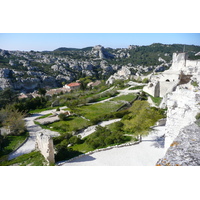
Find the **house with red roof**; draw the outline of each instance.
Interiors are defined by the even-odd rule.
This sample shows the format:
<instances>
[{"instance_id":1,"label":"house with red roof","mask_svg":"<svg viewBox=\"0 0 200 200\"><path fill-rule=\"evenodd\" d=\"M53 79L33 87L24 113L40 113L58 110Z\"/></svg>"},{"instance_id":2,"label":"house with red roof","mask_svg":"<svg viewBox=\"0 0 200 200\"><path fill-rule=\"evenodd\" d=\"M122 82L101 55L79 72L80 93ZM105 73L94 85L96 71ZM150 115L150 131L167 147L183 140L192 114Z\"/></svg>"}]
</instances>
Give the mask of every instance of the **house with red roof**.
<instances>
[{"instance_id":1,"label":"house with red roof","mask_svg":"<svg viewBox=\"0 0 200 200\"><path fill-rule=\"evenodd\" d=\"M67 84L64 86L63 87L68 89L75 90L79 89L81 84L82 83L74 82L73 83Z\"/></svg>"}]
</instances>

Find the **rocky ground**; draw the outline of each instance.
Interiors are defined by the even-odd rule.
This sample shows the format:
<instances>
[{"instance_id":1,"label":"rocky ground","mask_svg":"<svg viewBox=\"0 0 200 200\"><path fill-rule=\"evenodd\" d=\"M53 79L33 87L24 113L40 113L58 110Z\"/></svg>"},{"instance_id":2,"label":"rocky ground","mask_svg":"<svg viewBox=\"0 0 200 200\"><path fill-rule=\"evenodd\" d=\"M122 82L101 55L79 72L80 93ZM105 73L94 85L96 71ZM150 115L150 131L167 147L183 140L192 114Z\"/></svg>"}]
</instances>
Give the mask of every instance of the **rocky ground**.
<instances>
[{"instance_id":1,"label":"rocky ground","mask_svg":"<svg viewBox=\"0 0 200 200\"><path fill-rule=\"evenodd\" d=\"M180 131L179 135L178 135L170 146L166 153L164 157L157 162L158 167L159 166L199 166L200 164L200 128L199 126L195 124L191 124Z\"/></svg>"}]
</instances>

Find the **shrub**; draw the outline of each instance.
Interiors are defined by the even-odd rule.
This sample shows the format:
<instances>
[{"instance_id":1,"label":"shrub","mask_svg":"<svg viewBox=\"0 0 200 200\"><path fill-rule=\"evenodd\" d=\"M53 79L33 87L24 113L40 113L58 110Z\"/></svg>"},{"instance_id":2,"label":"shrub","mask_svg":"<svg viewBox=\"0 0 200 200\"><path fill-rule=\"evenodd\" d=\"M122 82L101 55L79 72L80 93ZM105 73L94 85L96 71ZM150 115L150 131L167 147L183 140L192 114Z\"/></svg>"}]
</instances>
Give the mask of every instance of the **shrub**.
<instances>
[{"instance_id":1,"label":"shrub","mask_svg":"<svg viewBox=\"0 0 200 200\"><path fill-rule=\"evenodd\" d=\"M64 113L60 113L58 116L60 120L64 121L68 118L67 117Z\"/></svg>"},{"instance_id":2,"label":"shrub","mask_svg":"<svg viewBox=\"0 0 200 200\"><path fill-rule=\"evenodd\" d=\"M194 87L198 87L198 83L195 81L194 81L190 84L193 85Z\"/></svg>"},{"instance_id":3,"label":"shrub","mask_svg":"<svg viewBox=\"0 0 200 200\"><path fill-rule=\"evenodd\" d=\"M199 118L200 120L200 113L198 113L195 118L198 120Z\"/></svg>"},{"instance_id":4,"label":"shrub","mask_svg":"<svg viewBox=\"0 0 200 200\"><path fill-rule=\"evenodd\" d=\"M60 110L59 106L56 110L56 111L60 111Z\"/></svg>"},{"instance_id":5,"label":"shrub","mask_svg":"<svg viewBox=\"0 0 200 200\"><path fill-rule=\"evenodd\" d=\"M149 82L148 78L144 78L142 82L143 83L148 83Z\"/></svg>"}]
</instances>

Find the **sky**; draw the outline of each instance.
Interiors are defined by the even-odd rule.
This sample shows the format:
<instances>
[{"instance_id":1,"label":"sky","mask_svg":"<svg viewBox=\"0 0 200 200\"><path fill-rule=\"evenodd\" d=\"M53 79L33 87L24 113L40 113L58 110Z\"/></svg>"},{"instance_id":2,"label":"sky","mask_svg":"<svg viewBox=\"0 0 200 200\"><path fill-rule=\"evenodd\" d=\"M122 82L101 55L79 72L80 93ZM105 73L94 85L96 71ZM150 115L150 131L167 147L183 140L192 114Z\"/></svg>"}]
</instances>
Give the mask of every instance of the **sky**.
<instances>
[{"instance_id":1,"label":"sky","mask_svg":"<svg viewBox=\"0 0 200 200\"><path fill-rule=\"evenodd\" d=\"M29 50L40 51L48 50L50 51L60 47L82 48L91 46L100 45L105 47L118 48L126 48L130 45L149 45L153 43L174 44L181 44L200 45L200 33L0 33L0 49L11 50L31 51Z\"/></svg>"}]
</instances>

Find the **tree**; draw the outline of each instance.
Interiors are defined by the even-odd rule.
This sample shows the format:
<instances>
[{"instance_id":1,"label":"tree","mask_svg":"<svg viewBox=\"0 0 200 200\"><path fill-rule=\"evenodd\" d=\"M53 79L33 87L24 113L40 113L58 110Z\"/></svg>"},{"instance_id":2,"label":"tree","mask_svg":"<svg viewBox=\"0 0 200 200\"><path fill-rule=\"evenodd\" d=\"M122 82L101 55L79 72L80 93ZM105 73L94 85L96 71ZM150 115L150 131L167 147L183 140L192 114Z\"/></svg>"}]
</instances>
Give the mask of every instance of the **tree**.
<instances>
[{"instance_id":1,"label":"tree","mask_svg":"<svg viewBox=\"0 0 200 200\"><path fill-rule=\"evenodd\" d=\"M20 112L16 109L9 105L10 106L6 106L5 109L1 109L0 114L0 121L4 127L5 127L10 130L10 134L15 135L19 135L25 131L25 124L24 119L23 121L25 115L21 112Z\"/></svg>"},{"instance_id":2,"label":"tree","mask_svg":"<svg viewBox=\"0 0 200 200\"><path fill-rule=\"evenodd\" d=\"M46 92L47 92L45 88L39 88L38 91L39 94L43 96L45 96Z\"/></svg>"},{"instance_id":3,"label":"tree","mask_svg":"<svg viewBox=\"0 0 200 200\"><path fill-rule=\"evenodd\" d=\"M129 119L124 120L124 127L123 127L126 132L133 133L137 136L139 136L140 140L142 139L142 135L144 135L148 134L149 128L155 124L159 119L163 117L163 116L160 111L151 107L150 107L149 103L145 101L135 101L133 105L130 109L131 113L129 115Z\"/></svg>"},{"instance_id":4,"label":"tree","mask_svg":"<svg viewBox=\"0 0 200 200\"><path fill-rule=\"evenodd\" d=\"M16 101L17 99L18 94L16 92L9 88L7 88L2 91L0 91L0 107L2 107L10 103L12 103Z\"/></svg>"}]
</instances>

